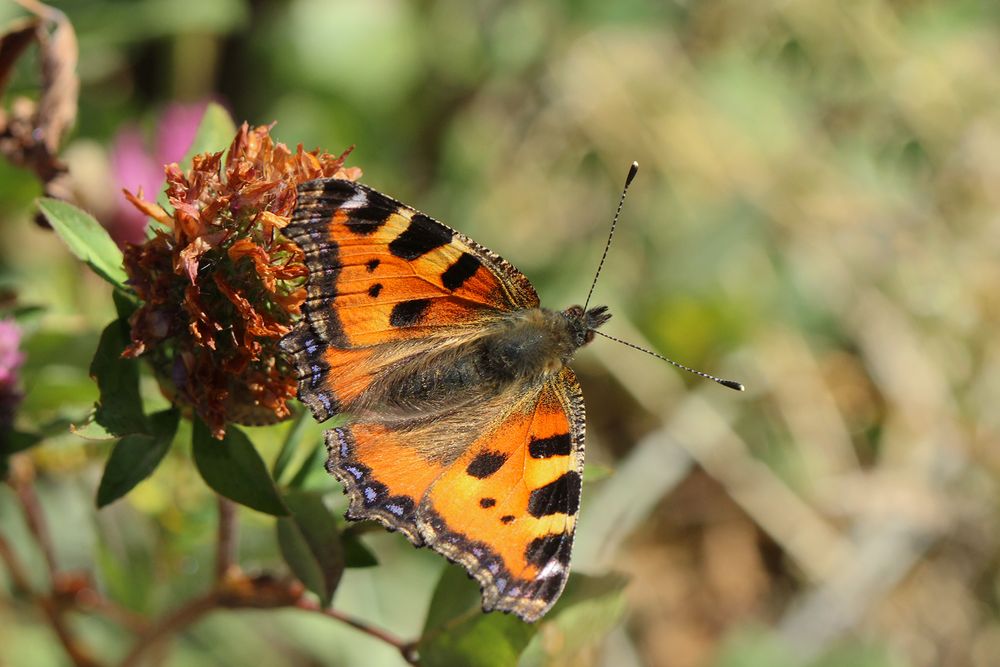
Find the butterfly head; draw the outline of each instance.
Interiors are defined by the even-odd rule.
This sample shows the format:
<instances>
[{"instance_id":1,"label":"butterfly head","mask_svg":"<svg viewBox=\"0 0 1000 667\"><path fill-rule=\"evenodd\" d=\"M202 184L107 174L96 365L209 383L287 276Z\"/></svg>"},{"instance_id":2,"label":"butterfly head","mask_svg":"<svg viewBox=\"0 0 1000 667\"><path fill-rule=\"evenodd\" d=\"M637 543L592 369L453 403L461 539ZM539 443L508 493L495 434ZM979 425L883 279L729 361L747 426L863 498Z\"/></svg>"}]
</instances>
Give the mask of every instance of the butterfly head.
<instances>
[{"instance_id":1,"label":"butterfly head","mask_svg":"<svg viewBox=\"0 0 1000 667\"><path fill-rule=\"evenodd\" d=\"M578 348L591 342L597 329L610 319L611 315L606 306L599 306L586 310L577 304L566 309L562 314L567 318L574 341L574 345Z\"/></svg>"}]
</instances>

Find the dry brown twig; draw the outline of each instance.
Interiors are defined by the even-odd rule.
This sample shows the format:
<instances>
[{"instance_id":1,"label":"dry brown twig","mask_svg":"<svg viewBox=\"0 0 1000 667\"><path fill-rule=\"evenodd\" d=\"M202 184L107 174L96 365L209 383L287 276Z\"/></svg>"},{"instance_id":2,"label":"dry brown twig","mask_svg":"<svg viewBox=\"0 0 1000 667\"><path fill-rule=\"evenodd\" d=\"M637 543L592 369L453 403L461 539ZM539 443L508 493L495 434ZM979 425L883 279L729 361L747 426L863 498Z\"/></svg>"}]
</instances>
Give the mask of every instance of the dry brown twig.
<instances>
[{"instance_id":1,"label":"dry brown twig","mask_svg":"<svg viewBox=\"0 0 1000 667\"><path fill-rule=\"evenodd\" d=\"M64 199L71 199L67 168L58 156L62 142L76 118L79 81L77 74L78 47L75 31L63 13L33 0L17 0L32 16L16 22L0 38L0 96L5 92L15 64L32 43L38 46L40 67L39 96L36 100L21 96L11 101L9 109L0 110L0 153L13 163L32 171L42 183L44 194Z\"/></svg>"},{"instance_id":2,"label":"dry brown twig","mask_svg":"<svg viewBox=\"0 0 1000 667\"><path fill-rule=\"evenodd\" d=\"M80 579L61 574L58 570L51 539L43 513L34 491L34 468L27 456L21 455L11 458L8 482L14 491L23 512L28 529L42 554L47 568L52 591L48 594L37 593L31 586L26 571L5 541L0 547L0 555L11 573L16 587L26 594L46 618L73 664L77 667L97 667L100 663L96 661L77 639L66 621L65 613L76 596L65 592L84 587L69 583Z\"/></svg>"},{"instance_id":3,"label":"dry brown twig","mask_svg":"<svg viewBox=\"0 0 1000 667\"><path fill-rule=\"evenodd\" d=\"M212 590L191 600L159 619L150 621L118 605L95 589L85 574L60 572L41 505L38 501L33 487L34 469L26 455L12 457L9 483L19 501L30 532L42 554L51 584L50 593L40 593L33 588L28 572L6 540L0 535L0 561L9 572L14 589L32 601L44 615L75 667L99 667L102 663L94 659L75 636L66 620L67 613L72 611L95 612L134 632L137 638L132 648L119 664L123 667L134 667L143 663L150 653L215 610L294 608L323 615L343 623L396 648L407 662L415 663L414 644L334 609L324 608L306 596L305 588L295 580L279 579L267 574L246 575L236 563L236 509L232 502L220 498L217 554L216 559L217 581Z\"/></svg>"},{"instance_id":4,"label":"dry brown twig","mask_svg":"<svg viewBox=\"0 0 1000 667\"><path fill-rule=\"evenodd\" d=\"M338 611L323 607L306 597L304 588L298 581L277 579L267 574L252 576L243 573L236 565L230 565L226 574L210 592L189 601L150 626L147 631L138 636L132 648L119 664L119 667L137 667L142 664L149 652L198 622L205 616L217 610L294 608L323 615L337 620L396 648L407 662L415 665L414 643L405 641L385 631Z\"/></svg>"}]
</instances>

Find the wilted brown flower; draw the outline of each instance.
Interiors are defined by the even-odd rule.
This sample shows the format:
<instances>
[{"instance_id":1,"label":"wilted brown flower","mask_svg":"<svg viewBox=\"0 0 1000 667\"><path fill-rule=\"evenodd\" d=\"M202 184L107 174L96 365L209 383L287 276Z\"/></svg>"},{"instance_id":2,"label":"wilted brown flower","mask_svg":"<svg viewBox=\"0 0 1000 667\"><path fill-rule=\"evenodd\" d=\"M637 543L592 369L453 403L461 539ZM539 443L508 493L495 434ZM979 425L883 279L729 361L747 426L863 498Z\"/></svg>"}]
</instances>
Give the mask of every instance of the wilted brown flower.
<instances>
[{"instance_id":1,"label":"wilted brown flower","mask_svg":"<svg viewBox=\"0 0 1000 667\"><path fill-rule=\"evenodd\" d=\"M127 246L124 256L130 283L143 303L131 320L131 343L124 355L148 357L165 392L173 402L196 413L221 438L227 423L262 424L279 421L290 414L286 401L296 393L294 371L284 362L277 341L289 330L306 295L302 285L306 272L301 249L280 234L294 210L297 184L317 177L359 178L360 169L342 167L348 151L338 157L317 151L305 152L300 144L294 153L271 138L268 127L251 128L243 124L223 160L223 152L196 156L188 174L175 164L167 165L167 194L173 213L126 191L129 201L162 225L145 244Z\"/></svg>"}]
</instances>

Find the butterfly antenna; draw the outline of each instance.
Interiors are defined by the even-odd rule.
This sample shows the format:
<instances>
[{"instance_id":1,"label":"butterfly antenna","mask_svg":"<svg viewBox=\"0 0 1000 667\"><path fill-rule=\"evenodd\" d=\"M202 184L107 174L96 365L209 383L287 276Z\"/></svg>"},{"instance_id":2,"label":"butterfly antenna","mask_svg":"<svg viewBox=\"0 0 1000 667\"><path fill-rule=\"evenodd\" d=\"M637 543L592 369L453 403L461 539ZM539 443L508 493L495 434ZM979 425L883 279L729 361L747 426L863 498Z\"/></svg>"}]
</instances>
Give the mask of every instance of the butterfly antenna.
<instances>
[{"instance_id":1,"label":"butterfly antenna","mask_svg":"<svg viewBox=\"0 0 1000 667\"><path fill-rule=\"evenodd\" d=\"M611 226L610 232L598 268L596 272L584 306L585 313L591 297L596 286L597 281L602 269L611 245L616 226L622 209L628 189L638 170L638 163L634 160L630 167Z\"/></svg>"},{"instance_id":2,"label":"butterfly antenna","mask_svg":"<svg viewBox=\"0 0 1000 667\"><path fill-rule=\"evenodd\" d=\"M664 361L676 367L694 374L714 381L729 388L739 391L744 391L745 387L742 383L732 380L723 379L691 368L656 353L634 344L604 333L594 329L594 333L606 338L650 355Z\"/></svg>"}]
</instances>

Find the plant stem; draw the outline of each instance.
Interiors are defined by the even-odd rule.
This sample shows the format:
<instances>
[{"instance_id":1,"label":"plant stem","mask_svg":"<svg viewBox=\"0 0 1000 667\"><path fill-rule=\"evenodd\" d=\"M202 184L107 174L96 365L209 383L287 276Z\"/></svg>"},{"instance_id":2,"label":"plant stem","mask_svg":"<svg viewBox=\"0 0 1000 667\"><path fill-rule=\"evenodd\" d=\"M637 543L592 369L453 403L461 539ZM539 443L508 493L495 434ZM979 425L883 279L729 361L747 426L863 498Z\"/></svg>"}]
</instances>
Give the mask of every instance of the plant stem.
<instances>
[{"instance_id":1,"label":"plant stem","mask_svg":"<svg viewBox=\"0 0 1000 667\"><path fill-rule=\"evenodd\" d=\"M215 566L216 581L221 581L236 562L236 554L238 543L238 525L236 519L236 504L222 496L218 496L218 509L219 515L217 533L217 548Z\"/></svg>"},{"instance_id":2,"label":"plant stem","mask_svg":"<svg viewBox=\"0 0 1000 667\"><path fill-rule=\"evenodd\" d=\"M30 460L22 456L18 456L11 459L11 470L9 482L15 492L23 511L28 529L38 545L47 566L50 577L54 580L58 569L54 555L54 551L44 515L33 486L34 468Z\"/></svg>"},{"instance_id":3,"label":"plant stem","mask_svg":"<svg viewBox=\"0 0 1000 667\"><path fill-rule=\"evenodd\" d=\"M127 655L119 663L120 667L134 667L139 665L146 651L198 621L202 617L221 606L221 596L216 589L207 594L191 600L152 626L147 632L140 635Z\"/></svg>"},{"instance_id":4,"label":"plant stem","mask_svg":"<svg viewBox=\"0 0 1000 667\"><path fill-rule=\"evenodd\" d=\"M414 665L418 664L415 655L414 642L407 642L381 629L331 608L324 608L317 605L310 600L303 598L296 603L295 607L303 610L315 612L337 620L360 631L395 647L407 662Z\"/></svg>"},{"instance_id":5,"label":"plant stem","mask_svg":"<svg viewBox=\"0 0 1000 667\"><path fill-rule=\"evenodd\" d=\"M34 469L30 460L23 456L15 456L10 461L10 473L8 481L15 493L22 508L29 531L42 553L48 572L53 593L49 595L38 594L31 588L27 573L6 541L0 538L0 556L8 567L15 586L28 594L36 605L43 613L73 664L77 667L96 667L100 664L79 644L65 620L64 611L55 594L55 587L60 580L53 549L43 512L33 487Z\"/></svg>"},{"instance_id":6,"label":"plant stem","mask_svg":"<svg viewBox=\"0 0 1000 667\"><path fill-rule=\"evenodd\" d=\"M101 664L92 658L89 654L76 640L71 630L65 622L65 617L57 603L50 598L42 597L37 597L36 602L48 619L50 624L73 664L77 667L97 667Z\"/></svg>"},{"instance_id":7,"label":"plant stem","mask_svg":"<svg viewBox=\"0 0 1000 667\"><path fill-rule=\"evenodd\" d=\"M250 591L235 592L243 587L238 585L232 590L216 589L203 596L193 599L165 617L146 632L141 634L125 658L119 663L119 667L138 667L148 651L197 622L206 615L219 609L295 608L324 615L350 626L396 648L408 663L416 665L414 644L403 640L383 630L335 610L320 607L310 600L300 597L294 600L273 598L273 582L259 585L249 579L245 582L253 587Z\"/></svg>"},{"instance_id":8,"label":"plant stem","mask_svg":"<svg viewBox=\"0 0 1000 667\"><path fill-rule=\"evenodd\" d=\"M4 537L0 535L0 558L5 564L10 575L13 586L16 591L26 595L34 597L35 593L32 589L27 573L10 546Z\"/></svg>"},{"instance_id":9,"label":"plant stem","mask_svg":"<svg viewBox=\"0 0 1000 667\"><path fill-rule=\"evenodd\" d=\"M8 569L14 588L30 597L44 614L75 667L100 667L98 663L79 645L65 619L65 611L74 608L100 612L136 633L137 639L119 667L137 667L151 651L216 609L297 608L336 620L396 648L407 663L417 665L415 642L408 642L388 632L336 610L322 607L302 595L301 585L284 583L265 576L249 579L236 568L238 527L235 503L220 496L218 500L219 516L215 569L217 584L211 591L193 599L150 625L142 617L120 607L89 586L76 590L62 587L66 579L58 570L42 509L31 483L34 472L29 460L14 457L10 482L23 509L28 527L43 554L53 587L52 595L41 595L33 590L27 571L7 541L0 535L0 560Z\"/></svg>"}]
</instances>

